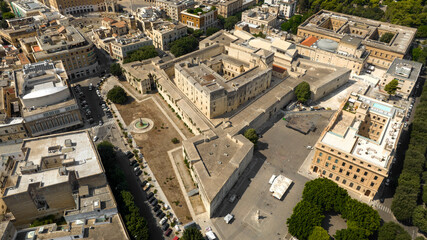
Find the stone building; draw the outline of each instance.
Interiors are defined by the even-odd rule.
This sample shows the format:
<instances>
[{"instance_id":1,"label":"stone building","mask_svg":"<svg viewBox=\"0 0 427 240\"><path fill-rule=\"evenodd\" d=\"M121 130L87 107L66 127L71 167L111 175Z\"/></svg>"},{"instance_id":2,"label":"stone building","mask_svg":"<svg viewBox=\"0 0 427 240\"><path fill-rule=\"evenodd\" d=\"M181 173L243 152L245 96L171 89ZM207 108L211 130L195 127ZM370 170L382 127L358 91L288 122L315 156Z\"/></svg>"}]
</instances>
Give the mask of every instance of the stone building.
<instances>
[{"instance_id":1,"label":"stone building","mask_svg":"<svg viewBox=\"0 0 427 240\"><path fill-rule=\"evenodd\" d=\"M87 40L77 29L71 26L66 27L62 26L57 29L55 28L50 28L45 30L41 30L39 35L35 39L37 44L31 47L31 55L36 62L47 60L62 60L65 69L68 75L68 78L73 79L95 74L98 70L99 66L98 65L97 56L95 52L95 46L92 42Z\"/></svg>"},{"instance_id":2,"label":"stone building","mask_svg":"<svg viewBox=\"0 0 427 240\"><path fill-rule=\"evenodd\" d=\"M46 61L25 65L23 70L15 71L13 76L15 83L15 93L19 100L22 107L21 111L21 115L24 120L26 128L30 136L38 136L55 132L73 129L79 127L83 124L82 119L78 105L71 92L66 72L61 61Z\"/></svg>"},{"instance_id":3,"label":"stone building","mask_svg":"<svg viewBox=\"0 0 427 240\"><path fill-rule=\"evenodd\" d=\"M155 77L156 73L155 66L151 64L151 60L147 60L142 62L133 62L121 65L124 70L125 79L142 94L145 94L152 91L154 89Z\"/></svg>"},{"instance_id":4,"label":"stone building","mask_svg":"<svg viewBox=\"0 0 427 240\"><path fill-rule=\"evenodd\" d=\"M45 0L46 4L63 14L76 14L90 12L104 11L107 12L117 12L119 7L116 0L89 0L89 2L86 0L77 0L73 1L61 0Z\"/></svg>"},{"instance_id":5,"label":"stone building","mask_svg":"<svg viewBox=\"0 0 427 240\"><path fill-rule=\"evenodd\" d=\"M380 83L380 86L383 88L391 81L395 79L398 80L398 86L396 92L396 94L404 98L408 98L413 92L414 88L417 84L418 79L422 69L422 65L421 63L403 59L396 58L388 69Z\"/></svg>"},{"instance_id":6,"label":"stone building","mask_svg":"<svg viewBox=\"0 0 427 240\"><path fill-rule=\"evenodd\" d=\"M196 10L191 8L182 11L180 15L180 22L184 24L189 28L196 30L201 30L205 31L207 28L212 27L216 27L217 25L217 16L218 10L211 7L204 7L201 12L196 12Z\"/></svg>"},{"instance_id":7,"label":"stone building","mask_svg":"<svg viewBox=\"0 0 427 240\"><path fill-rule=\"evenodd\" d=\"M147 35L147 36L151 38L155 47L164 50L169 50L169 44L174 41L178 39L187 35L187 28L184 24L180 23L172 23L168 21L157 21L147 24L144 31Z\"/></svg>"},{"instance_id":8,"label":"stone building","mask_svg":"<svg viewBox=\"0 0 427 240\"><path fill-rule=\"evenodd\" d=\"M255 97L270 86L272 70L273 53L265 50L256 49L246 45L235 44L231 43L226 49L227 54L221 54L214 57L207 61L201 61L197 57L175 65L175 77L174 81L176 85L194 104L199 110L209 118L214 118L220 115L234 110L247 101Z\"/></svg>"},{"instance_id":9,"label":"stone building","mask_svg":"<svg viewBox=\"0 0 427 240\"><path fill-rule=\"evenodd\" d=\"M222 0L217 4L218 14L224 17L225 18L229 17L243 10L242 9L243 0Z\"/></svg>"},{"instance_id":10,"label":"stone building","mask_svg":"<svg viewBox=\"0 0 427 240\"><path fill-rule=\"evenodd\" d=\"M165 0L156 0L155 2L155 6L158 7L164 11L165 11L167 16L176 21L180 21L181 17L181 12L187 9L194 7L194 6L198 3L193 0L171 0L173 1Z\"/></svg>"},{"instance_id":11,"label":"stone building","mask_svg":"<svg viewBox=\"0 0 427 240\"><path fill-rule=\"evenodd\" d=\"M364 196L368 199L373 199L384 180L387 178L391 166L394 161L396 149L403 125L404 110L383 102L362 95L352 94L349 97L341 106L321 135L315 146L315 152L310 169L319 176L333 180L340 186L348 190Z\"/></svg>"},{"instance_id":12,"label":"stone building","mask_svg":"<svg viewBox=\"0 0 427 240\"><path fill-rule=\"evenodd\" d=\"M288 19L294 15L296 11L297 0L267 0L263 3L270 5L268 6L276 6L280 9L279 10L278 16L284 18Z\"/></svg>"},{"instance_id":13,"label":"stone building","mask_svg":"<svg viewBox=\"0 0 427 240\"><path fill-rule=\"evenodd\" d=\"M334 12L322 10L309 18L299 26L297 36L304 39L313 36L319 39L328 39L340 43L344 37L351 37L361 39L361 43L369 54L367 59L367 63L384 69L388 69L392 63L394 59L398 58L402 59L407 55L416 32L416 29L378 21L363 18ZM385 34L393 36L389 42L382 42L381 37Z\"/></svg>"},{"instance_id":14,"label":"stone building","mask_svg":"<svg viewBox=\"0 0 427 240\"><path fill-rule=\"evenodd\" d=\"M25 139L22 145L23 161L15 162L15 166L8 180L10 184L3 191L2 199L15 218L15 224L19 225L29 223L37 218L53 214L63 214L65 210L79 209L84 207L88 210L92 206L85 204L80 205L85 197L103 188L108 187L102 164L95 146L88 132L82 131L78 132L70 132L29 139ZM115 201L110 198L107 204L104 199L98 198L98 204L91 211L85 211L88 218L104 215L106 217L116 214L118 210L112 211L105 207L112 203L115 209ZM83 221L87 218L85 216L81 216Z\"/></svg>"},{"instance_id":15,"label":"stone building","mask_svg":"<svg viewBox=\"0 0 427 240\"><path fill-rule=\"evenodd\" d=\"M262 30L264 28L271 27L275 27L277 22L277 8L273 7L261 6L263 7L259 7L247 10L242 13L242 22L243 22L254 25ZM255 26L250 27L255 29Z\"/></svg>"}]
</instances>

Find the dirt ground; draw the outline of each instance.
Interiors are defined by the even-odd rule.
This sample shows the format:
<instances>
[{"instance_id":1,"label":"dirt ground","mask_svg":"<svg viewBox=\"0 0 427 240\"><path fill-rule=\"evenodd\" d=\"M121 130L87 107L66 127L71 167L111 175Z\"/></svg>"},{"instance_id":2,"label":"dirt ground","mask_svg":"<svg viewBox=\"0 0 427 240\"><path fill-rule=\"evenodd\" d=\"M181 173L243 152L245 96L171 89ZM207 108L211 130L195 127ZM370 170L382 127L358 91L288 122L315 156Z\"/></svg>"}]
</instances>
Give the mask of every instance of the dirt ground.
<instances>
[{"instance_id":1,"label":"dirt ground","mask_svg":"<svg viewBox=\"0 0 427 240\"><path fill-rule=\"evenodd\" d=\"M121 105L117 105L121 115L127 125L131 123L134 119L143 118L150 118L154 123L153 129L146 133L138 134L132 134L138 146L142 148L141 151L144 155L149 165L179 220L185 224L191 221L191 215L181 191L167 152L180 146L180 144L173 144L171 141L172 138L177 138L182 141L181 137L157 106L153 100L149 99L142 102L138 103L132 99L129 104ZM179 128L184 124L175 121ZM188 132L184 132L185 135L191 136L187 129L183 129Z\"/></svg>"}]
</instances>

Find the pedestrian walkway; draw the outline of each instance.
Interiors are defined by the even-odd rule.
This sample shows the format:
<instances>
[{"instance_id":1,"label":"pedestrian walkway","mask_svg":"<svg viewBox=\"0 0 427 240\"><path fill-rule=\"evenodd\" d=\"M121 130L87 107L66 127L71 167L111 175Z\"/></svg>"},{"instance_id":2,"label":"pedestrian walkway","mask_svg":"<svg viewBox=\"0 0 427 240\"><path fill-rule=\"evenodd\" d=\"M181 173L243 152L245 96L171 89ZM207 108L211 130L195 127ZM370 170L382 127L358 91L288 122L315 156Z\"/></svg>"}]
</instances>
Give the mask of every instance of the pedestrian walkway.
<instances>
[{"instance_id":1,"label":"pedestrian walkway","mask_svg":"<svg viewBox=\"0 0 427 240\"><path fill-rule=\"evenodd\" d=\"M392 214L392 213L391 209L387 207L382 204L377 200L376 200L372 202L372 207L376 208L377 209L387 213Z\"/></svg>"}]
</instances>

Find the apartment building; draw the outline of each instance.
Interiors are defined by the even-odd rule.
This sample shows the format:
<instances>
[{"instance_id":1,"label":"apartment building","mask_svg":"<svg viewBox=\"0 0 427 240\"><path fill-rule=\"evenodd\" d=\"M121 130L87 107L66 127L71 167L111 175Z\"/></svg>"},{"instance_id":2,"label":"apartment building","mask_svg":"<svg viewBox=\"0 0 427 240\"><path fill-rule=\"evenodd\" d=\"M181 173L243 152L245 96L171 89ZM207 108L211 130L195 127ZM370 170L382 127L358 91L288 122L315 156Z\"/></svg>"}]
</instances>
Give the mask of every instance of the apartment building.
<instances>
[{"instance_id":1,"label":"apartment building","mask_svg":"<svg viewBox=\"0 0 427 240\"><path fill-rule=\"evenodd\" d=\"M88 219L107 218L117 213L113 196L107 199L102 196L95 197L96 193L111 194L106 179L103 166L100 160L96 148L87 131L70 132L23 140L22 148L23 160L15 162L15 166L8 178L8 183L2 190L2 198L8 209L15 218L15 224L19 225L29 223L38 218L52 214L63 214L69 224L77 220L70 216L79 213L79 220L84 221ZM85 201L87 197L92 197L93 202ZM87 211L81 212L82 207Z\"/></svg>"},{"instance_id":2,"label":"apartment building","mask_svg":"<svg viewBox=\"0 0 427 240\"><path fill-rule=\"evenodd\" d=\"M174 41L178 39L187 35L187 26L181 23L172 23L168 21L164 21L160 20L161 21L149 22L145 28L145 32L149 38L151 38L155 47L164 50L169 50L169 44Z\"/></svg>"},{"instance_id":3,"label":"apartment building","mask_svg":"<svg viewBox=\"0 0 427 240\"><path fill-rule=\"evenodd\" d=\"M273 7L269 7L263 6L247 10L242 13L242 22L243 22L256 26L251 26L251 28L260 28L260 29L268 27L275 27L277 24L277 8Z\"/></svg>"},{"instance_id":4,"label":"apartment building","mask_svg":"<svg viewBox=\"0 0 427 240\"><path fill-rule=\"evenodd\" d=\"M296 10L297 1L295 0L267 0L263 3L270 5L268 6L276 6L280 9L279 10L278 16L284 18L288 19L294 15Z\"/></svg>"},{"instance_id":5,"label":"apartment building","mask_svg":"<svg viewBox=\"0 0 427 240\"><path fill-rule=\"evenodd\" d=\"M12 1L11 3L11 7L16 17L25 17L36 16L45 11L48 9L45 5L37 1L33 0L20 0L16 1Z\"/></svg>"},{"instance_id":6,"label":"apartment building","mask_svg":"<svg viewBox=\"0 0 427 240\"><path fill-rule=\"evenodd\" d=\"M87 41L83 35L76 29L72 26L62 26L57 29L55 28L49 28L41 31L39 35L35 37L36 45L32 46L31 55L36 62L47 60L62 60L65 69L69 79L73 79L91 75L96 73L99 68L94 44L90 41Z\"/></svg>"},{"instance_id":7,"label":"apartment building","mask_svg":"<svg viewBox=\"0 0 427 240\"><path fill-rule=\"evenodd\" d=\"M155 89L155 85L156 73L155 66L151 64L151 60L145 60L147 61L137 62L138 63L133 62L121 65L124 70L124 74L126 79L128 83L139 91L139 93L144 94L148 93Z\"/></svg>"},{"instance_id":8,"label":"apartment building","mask_svg":"<svg viewBox=\"0 0 427 240\"><path fill-rule=\"evenodd\" d=\"M23 69L14 72L13 78L15 82L15 93L19 100L22 107L21 111L21 115L24 120L26 128L30 136L38 136L66 130L75 129L83 124L82 119L78 105L71 92L66 72L61 61L45 61L36 63L25 65Z\"/></svg>"},{"instance_id":9,"label":"apartment building","mask_svg":"<svg viewBox=\"0 0 427 240\"><path fill-rule=\"evenodd\" d=\"M380 83L380 86L383 88L391 81L395 79L398 80L398 87L395 93L403 98L407 99L413 92L414 88L417 84L418 79L422 69L422 65L421 63L403 59L396 58L388 69Z\"/></svg>"},{"instance_id":10,"label":"apartment building","mask_svg":"<svg viewBox=\"0 0 427 240\"><path fill-rule=\"evenodd\" d=\"M315 152L311 166L312 171L322 177L328 178L334 181L340 186L348 190L364 196L369 199L373 199L384 180L388 177L388 173L391 166L394 162L395 152L403 125L404 113L405 110L372 98L352 93L341 106L321 135L315 146Z\"/></svg>"},{"instance_id":11,"label":"apartment building","mask_svg":"<svg viewBox=\"0 0 427 240\"><path fill-rule=\"evenodd\" d=\"M142 47L147 46L153 45L153 43L152 39L141 33L136 33L138 34L124 36L124 37L115 38L115 40L110 42L111 48L112 58L122 61L127 57L128 53L136 50Z\"/></svg>"},{"instance_id":12,"label":"apartment building","mask_svg":"<svg viewBox=\"0 0 427 240\"><path fill-rule=\"evenodd\" d=\"M243 0L222 0L216 5L218 10L218 14L224 17L225 18L229 17L243 10L242 9Z\"/></svg>"},{"instance_id":13,"label":"apartment building","mask_svg":"<svg viewBox=\"0 0 427 240\"><path fill-rule=\"evenodd\" d=\"M254 98L266 89L270 87L272 72L273 53L262 49L255 48L239 43L232 43L226 49L227 53L223 53L211 58L210 61L200 61L198 57L176 64L175 65L175 84L194 104L199 110L209 118L214 118L223 114L234 110L247 101Z\"/></svg>"},{"instance_id":14,"label":"apartment building","mask_svg":"<svg viewBox=\"0 0 427 240\"><path fill-rule=\"evenodd\" d=\"M201 30L205 31L208 28L217 26L217 9L215 9L211 7L206 7L202 9L199 8L195 9L190 8L185 10L181 12L180 22L184 24L189 28L191 28L195 30Z\"/></svg>"},{"instance_id":15,"label":"apartment building","mask_svg":"<svg viewBox=\"0 0 427 240\"><path fill-rule=\"evenodd\" d=\"M116 0L75 0L71 1L63 0L45 0L46 4L63 14L74 14L99 11L114 12L118 11L118 6Z\"/></svg>"},{"instance_id":16,"label":"apartment building","mask_svg":"<svg viewBox=\"0 0 427 240\"><path fill-rule=\"evenodd\" d=\"M181 12L187 9L192 8L198 3L193 0L171 0L173 1L167 0L156 0L155 2L155 6L158 7L164 11L165 11L167 16L176 21L180 21L181 17Z\"/></svg>"},{"instance_id":17,"label":"apartment building","mask_svg":"<svg viewBox=\"0 0 427 240\"><path fill-rule=\"evenodd\" d=\"M313 36L319 39L328 39L339 43L345 36L349 36L361 39L361 43L369 54L367 59L367 63L384 69L388 69L396 58L402 59L407 55L416 32L416 29L378 21L363 18L334 12L322 10L309 18L299 26L297 36L304 39ZM391 40L388 42L381 38L385 33L392 36Z\"/></svg>"}]
</instances>

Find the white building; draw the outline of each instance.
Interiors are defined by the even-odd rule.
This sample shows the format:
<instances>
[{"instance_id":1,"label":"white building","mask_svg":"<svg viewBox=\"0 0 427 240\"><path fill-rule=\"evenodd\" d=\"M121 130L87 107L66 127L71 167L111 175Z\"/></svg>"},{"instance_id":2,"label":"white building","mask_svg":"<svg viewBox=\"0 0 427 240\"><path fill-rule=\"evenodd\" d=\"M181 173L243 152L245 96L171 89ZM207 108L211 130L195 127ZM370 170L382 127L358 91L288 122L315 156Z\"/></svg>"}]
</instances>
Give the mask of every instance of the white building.
<instances>
[{"instance_id":1,"label":"white building","mask_svg":"<svg viewBox=\"0 0 427 240\"><path fill-rule=\"evenodd\" d=\"M287 18L288 19L294 15L296 10L297 0L265 0L265 4L267 4L271 6L278 6L279 8L279 17Z\"/></svg>"}]
</instances>

